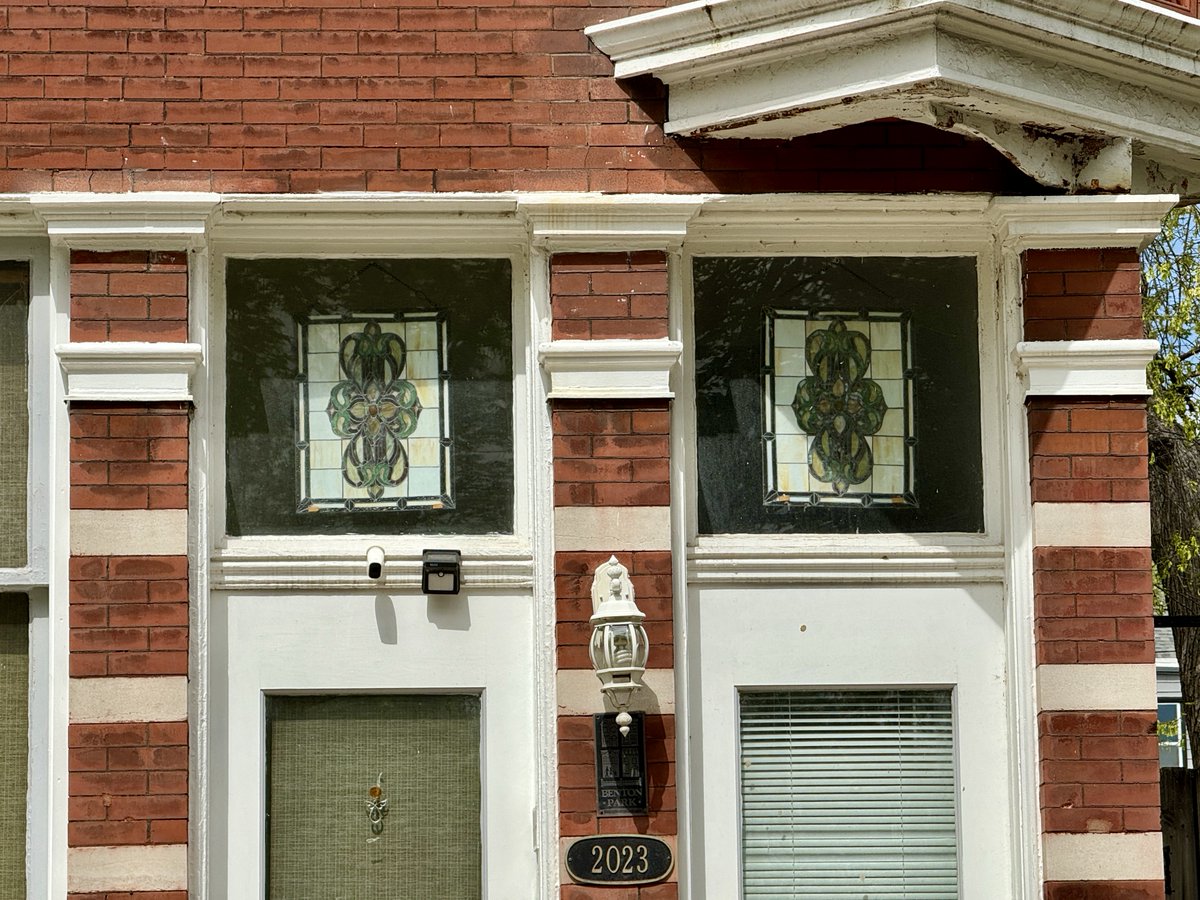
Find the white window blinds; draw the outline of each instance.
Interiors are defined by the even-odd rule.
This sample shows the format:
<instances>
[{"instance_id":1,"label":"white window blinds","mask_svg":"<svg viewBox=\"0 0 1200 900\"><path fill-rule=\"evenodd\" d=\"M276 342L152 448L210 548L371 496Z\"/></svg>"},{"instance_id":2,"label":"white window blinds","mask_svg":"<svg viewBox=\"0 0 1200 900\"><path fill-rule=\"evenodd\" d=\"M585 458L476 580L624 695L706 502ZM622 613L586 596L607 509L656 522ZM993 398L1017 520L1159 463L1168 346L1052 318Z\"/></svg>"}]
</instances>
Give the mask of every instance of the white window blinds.
<instances>
[{"instance_id":1,"label":"white window blinds","mask_svg":"<svg viewBox=\"0 0 1200 900\"><path fill-rule=\"evenodd\" d=\"M744 898L772 897L937 900L958 897L955 780L951 691L912 690L908 691L786 691L742 693L740 702L743 887Z\"/></svg>"}]
</instances>

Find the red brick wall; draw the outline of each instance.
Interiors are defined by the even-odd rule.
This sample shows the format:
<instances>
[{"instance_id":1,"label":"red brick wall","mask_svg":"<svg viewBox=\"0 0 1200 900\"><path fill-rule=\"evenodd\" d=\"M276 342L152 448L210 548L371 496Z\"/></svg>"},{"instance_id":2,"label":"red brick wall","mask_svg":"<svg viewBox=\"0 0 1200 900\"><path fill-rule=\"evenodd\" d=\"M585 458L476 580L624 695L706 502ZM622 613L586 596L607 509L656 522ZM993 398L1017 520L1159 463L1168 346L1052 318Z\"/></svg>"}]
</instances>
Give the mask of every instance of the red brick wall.
<instances>
[{"instance_id":1,"label":"red brick wall","mask_svg":"<svg viewBox=\"0 0 1200 900\"><path fill-rule=\"evenodd\" d=\"M151 405L77 402L71 406L71 504L74 509L182 509L187 507L187 477L189 405L179 403L159 403Z\"/></svg>"},{"instance_id":2,"label":"red brick wall","mask_svg":"<svg viewBox=\"0 0 1200 900\"><path fill-rule=\"evenodd\" d=\"M554 439L555 505L560 506L665 506L670 505L669 466L669 408L666 400L624 401L555 401L551 417Z\"/></svg>"},{"instance_id":3,"label":"red brick wall","mask_svg":"<svg viewBox=\"0 0 1200 900\"><path fill-rule=\"evenodd\" d=\"M667 338L668 292L666 254L655 250L623 254L605 253L556 254L551 260L552 334L555 339Z\"/></svg>"},{"instance_id":4,"label":"red brick wall","mask_svg":"<svg viewBox=\"0 0 1200 900\"><path fill-rule=\"evenodd\" d=\"M1150 709L1107 711L1044 711L1039 714L1043 830L1050 833L1151 832L1160 830L1156 713ZM1154 662L1150 549L1134 547L1039 546L1034 549L1035 643L1038 665L1150 663ZM1123 503L1148 501L1145 401L1131 398L1055 397L1028 401L1031 461L1031 492L1034 503ZM1025 338L1031 340L1142 338L1138 255L1130 249L1091 250L1036 251L1025 254ZM1156 881L1086 881L1046 883L1045 900L1160 900L1165 886Z\"/></svg>"},{"instance_id":5,"label":"red brick wall","mask_svg":"<svg viewBox=\"0 0 1200 900\"><path fill-rule=\"evenodd\" d=\"M273 0L245 0L217 5L167 3L132 6L65 0L51 5L12 3L0 8L0 191L53 190L119 191L165 189L271 192L338 190L586 190L611 192L960 190L1043 193L987 144L905 123L874 124L786 142L680 140L664 135L665 86L649 77L616 83L609 62L582 33L587 25L666 5L668 0L596 5L519 0L507 5L443 5L434 0L414 0L369 7L354 0L315 0L291 9Z\"/></svg>"},{"instance_id":6,"label":"red brick wall","mask_svg":"<svg viewBox=\"0 0 1200 900\"><path fill-rule=\"evenodd\" d=\"M75 250L71 256L71 340L76 341L187 341L187 253L135 251L116 253L103 253Z\"/></svg>"},{"instance_id":7,"label":"red brick wall","mask_svg":"<svg viewBox=\"0 0 1200 900\"><path fill-rule=\"evenodd\" d=\"M1119 249L1042 251L1026 253L1023 258L1025 273L1025 340L1066 340L1144 338L1140 291L1140 261L1135 249Z\"/></svg>"}]
</instances>

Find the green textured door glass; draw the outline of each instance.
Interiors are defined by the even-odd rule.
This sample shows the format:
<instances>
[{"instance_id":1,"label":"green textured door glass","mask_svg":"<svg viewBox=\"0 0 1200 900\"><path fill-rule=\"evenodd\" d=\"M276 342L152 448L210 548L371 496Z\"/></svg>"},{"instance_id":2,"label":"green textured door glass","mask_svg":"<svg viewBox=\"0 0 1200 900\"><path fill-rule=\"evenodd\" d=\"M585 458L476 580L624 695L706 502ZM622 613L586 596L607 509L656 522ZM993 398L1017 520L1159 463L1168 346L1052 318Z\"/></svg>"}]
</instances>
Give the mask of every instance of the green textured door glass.
<instances>
[{"instance_id":1,"label":"green textured door glass","mask_svg":"<svg viewBox=\"0 0 1200 900\"><path fill-rule=\"evenodd\" d=\"M511 264L499 259L231 259L227 265L227 529L229 534L439 533L452 534L512 533L513 494Z\"/></svg>"},{"instance_id":2,"label":"green textured door glass","mask_svg":"<svg viewBox=\"0 0 1200 900\"><path fill-rule=\"evenodd\" d=\"M789 533L980 532L983 524L977 277L974 258L713 257L694 260L699 525L701 533Z\"/></svg>"},{"instance_id":3,"label":"green textured door glass","mask_svg":"<svg viewBox=\"0 0 1200 900\"><path fill-rule=\"evenodd\" d=\"M27 806L28 729L28 643L29 613L27 596L19 594L0 594L0 898L25 897L25 841Z\"/></svg>"},{"instance_id":4,"label":"green textured door glass","mask_svg":"<svg viewBox=\"0 0 1200 900\"><path fill-rule=\"evenodd\" d=\"M27 355L28 283L28 263L0 262L0 567L20 568L27 564L27 512L28 430Z\"/></svg>"},{"instance_id":5,"label":"green textured door glass","mask_svg":"<svg viewBox=\"0 0 1200 900\"><path fill-rule=\"evenodd\" d=\"M268 897L280 900L324 900L370 898L394 900L469 900L482 896L480 697L472 695L374 695L370 696L271 696L267 697L268 851Z\"/></svg>"}]
</instances>

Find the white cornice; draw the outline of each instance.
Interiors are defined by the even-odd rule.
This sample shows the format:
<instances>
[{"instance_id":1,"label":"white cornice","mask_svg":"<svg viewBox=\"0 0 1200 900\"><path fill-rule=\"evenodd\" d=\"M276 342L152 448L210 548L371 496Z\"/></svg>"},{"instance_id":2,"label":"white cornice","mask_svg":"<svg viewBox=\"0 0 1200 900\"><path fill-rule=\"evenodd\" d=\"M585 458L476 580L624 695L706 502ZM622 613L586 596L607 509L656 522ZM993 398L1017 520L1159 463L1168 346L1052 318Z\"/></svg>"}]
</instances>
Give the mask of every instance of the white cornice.
<instances>
[{"instance_id":1,"label":"white cornice","mask_svg":"<svg viewBox=\"0 0 1200 900\"><path fill-rule=\"evenodd\" d=\"M1018 343L1015 352L1018 368L1026 383L1026 396L1147 396L1150 392L1146 378L1146 367L1158 350L1157 340L1118 340L1044 341Z\"/></svg>"},{"instance_id":2,"label":"white cornice","mask_svg":"<svg viewBox=\"0 0 1200 900\"><path fill-rule=\"evenodd\" d=\"M548 396L552 399L599 399L668 398L673 397L669 382L670 372L682 353L681 342L666 340L615 340L561 340L542 344L539 349L539 359L550 380Z\"/></svg>"},{"instance_id":3,"label":"white cornice","mask_svg":"<svg viewBox=\"0 0 1200 900\"><path fill-rule=\"evenodd\" d=\"M1075 190L1126 190L1145 180L1144 168L1158 175L1195 152L1200 135L1200 23L1136 0L816 0L701 0L593 26L586 33L614 61L617 78L651 74L670 85L668 132L710 136L785 138L889 116L915 120L987 140L1043 184Z\"/></svg>"},{"instance_id":4,"label":"white cornice","mask_svg":"<svg viewBox=\"0 0 1200 900\"><path fill-rule=\"evenodd\" d=\"M688 224L703 203L703 197L694 195L597 195L592 203L582 204L576 202L577 195L537 195L521 199L519 208L529 223L534 245L554 251L643 250L669 250L678 248L687 234Z\"/></svg>"},{"instance_id":5,"label":"white cornice","mask_svg":"<svg viewBox=\"0 0 1200 900\"><path fill-rule=\"evenodd\" d=\"M56 353L66 379L66 399L72 401L188 401L192 399L190 380L202 357L202 346L191 343L112 342L78 342L56 345Z\"/></svg>"},{"instance_id":6,"label":"white cornice","mask_svg":"<svg viewBox=\"0 0 1200 900\"><path fill-rule=\"evenodd\" d=\"M32 195L31 201L33 209L52 241L72 248L101 250L146 249L179 250L199 246L204 242L208 219L219 201L219 194L163 192L156 193L102 194L54 193Z\"/></svg>"},{"instance_id":7,"label":"white cornice","mask_svg":"<svg viewBox=\"0 0 1200 900\"><path fill-rule=\"evenodd\" d=\"M6 237L17 236L40 236L45 234L45 226L36 214L28 195L0 195L0 236Z\"/></svg>"},{"instance_id":8,"label":"white cornice","mask_svg":"<svg viewBox=\"0 0 1200 900\"><path fill-rule=\"evenodd\" d=\"M1162 219L1179 201L1178 194L1154 195L1112 195L1045 197L998 197L992 202L989 215L999 239L1017 250L1036 249L1122 247L1144 248L1160 231Z\"/></svg>"}]
</instances>

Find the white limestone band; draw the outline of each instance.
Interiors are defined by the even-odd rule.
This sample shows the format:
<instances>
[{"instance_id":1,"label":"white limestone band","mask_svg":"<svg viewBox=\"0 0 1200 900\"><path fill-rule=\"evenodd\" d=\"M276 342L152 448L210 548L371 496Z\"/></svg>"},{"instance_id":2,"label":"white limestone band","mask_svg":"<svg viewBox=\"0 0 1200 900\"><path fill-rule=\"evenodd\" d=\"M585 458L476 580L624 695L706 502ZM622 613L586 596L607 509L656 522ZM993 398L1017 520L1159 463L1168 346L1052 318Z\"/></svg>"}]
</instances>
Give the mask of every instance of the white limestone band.
<instances>
[{"instance_id":1,"label":"white limestone band","mask_svg":"<svg viewBox=\"0 0 1200 900\"><path fill-rule=\"evenodd\" d=\"M1044 864L1044 877L1046 881L1093 881L1160 880L1163 876L1162 835L1159 831L1142 833L1048 833L1043 836Z\"/></svg>"},{"instance_id":2,"label":"white limestone band","mask_svg":"<svg viewBox=\"0 0 1200 900\"><path fill-rule=\"evenodd\" d=\"M1045 547L1150 547L1150 508L1147 502L1113 503L1061 503L1039 502L1033 504L1034 545Z\"/></svg>"},{"instance_id":3,"label":"white limestone band","mask_svg":"<svg viewBox=\"0 0 1200 900\"><path fill-rule=\"evenodd\" d=\"M1040 711L1149 710L1156 708L1156 673L1154 664L1084 664L1042 665L1037 668L1038 707Z\"/></svg>"},{"instance_id":4,"label":"white limestone band","mask_svg":"<svg viewBox=\"0 0 1200 900\"><path fill-rule=\"evenodd\" d=\"M82 556L161 555L185 555L188 550L187 509L167 509L161 510L71 510L70 547L72 555Z\"/></svg>"},{"instance_id":5,"label":"white limestone band","mask_svg":"<svg viewBox=\"0 0 1200 900\"><path fill-rule=\"evenodd\" d=\"M665 551L671 549L671 524L669 507L632 507L560 507L555 510L555 550L560 551L594 551L601 552L644 551Z\"/></svg>"},{"instance_id":6,"label":"white limestone band","mask_svg":"<svg viewBox=\"0 0 1200 900\"><path fill-rule=\"evenodd\" d=\"M80 724L143 722L173 722L186 720L188 715L187 676L153 676L147 677L70 678L70 722Z\"/></svg>"},{"instance_id":7,"label":"white limestone band","mask_svg":"<svg viewBox=\"0 0 1200 900\"><path fill-rule=\"evenodd\" d=\"M67 860L67 889L69 893L94 893L124 891L175 891L186 890L188 886L187 845L183 844L82 847L69 848Z\"/></svg>"},{"instance_id":8,"label":"white limestone band","mask_svg":"<svg viewBox=\"0 0 1200 900\"><path fill-rule=\"evenodd\" d=\"M557 674L557 711L560 716L577 715L588 715L617 712L616 708L601 695L600 682L592 669L560 670ZM630 705L630 710L656 714L674 715L674 669L646 669L643 678L643 689L634 693Z\"/></svg>"}]
</instances>

